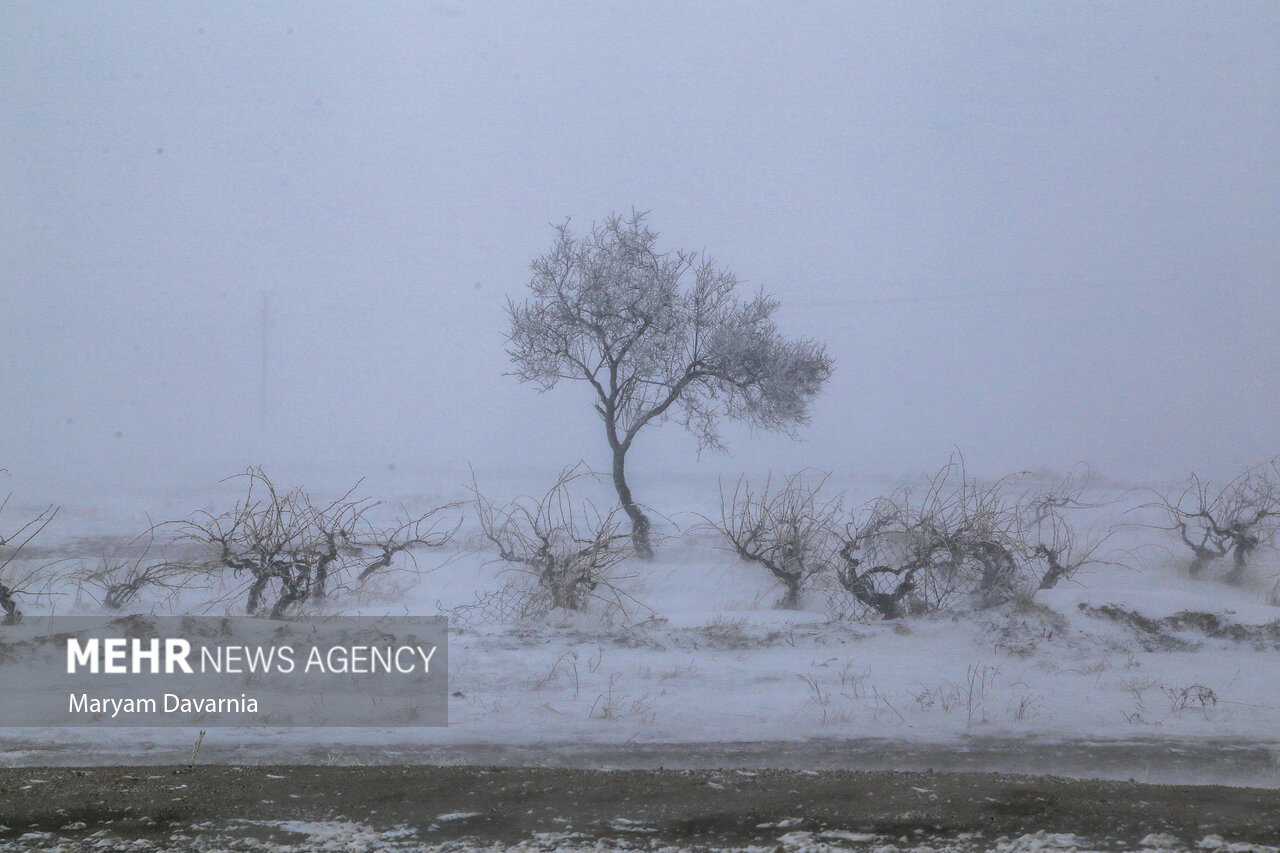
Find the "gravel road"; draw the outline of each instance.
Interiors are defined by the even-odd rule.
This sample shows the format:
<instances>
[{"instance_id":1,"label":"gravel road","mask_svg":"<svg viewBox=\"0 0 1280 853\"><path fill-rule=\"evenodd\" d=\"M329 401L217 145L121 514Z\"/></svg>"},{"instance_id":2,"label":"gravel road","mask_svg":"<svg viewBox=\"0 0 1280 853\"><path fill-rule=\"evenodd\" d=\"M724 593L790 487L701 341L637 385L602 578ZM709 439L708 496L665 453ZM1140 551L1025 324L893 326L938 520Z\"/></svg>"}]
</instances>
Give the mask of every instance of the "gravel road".
<instances>
[{"instance_id":1,"label":"gravel road","mask_svg":"<svg viewBox=\"0 0 1280 853\"><path fill-rule=\"evenodd\" d=\"M9 768L0 770L0 849L131 850L190 849L296 850L649 849L877 850L887 846L919 850L1216 849L1229 853L1280 843L1280 791L1237 787L1180 786L988 773L743 770L618 770L453 766L292 766Z\"/></svg>"}]
</instances>

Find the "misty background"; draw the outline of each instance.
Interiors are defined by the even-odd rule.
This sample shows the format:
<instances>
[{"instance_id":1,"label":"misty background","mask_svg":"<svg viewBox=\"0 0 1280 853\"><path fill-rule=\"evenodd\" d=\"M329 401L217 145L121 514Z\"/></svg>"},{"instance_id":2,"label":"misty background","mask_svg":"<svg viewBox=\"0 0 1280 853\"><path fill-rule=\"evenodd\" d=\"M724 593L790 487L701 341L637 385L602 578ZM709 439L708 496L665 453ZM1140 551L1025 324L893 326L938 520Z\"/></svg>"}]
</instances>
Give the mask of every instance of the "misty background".
<instances>
[{"instance_id":1,"label":"misty background","mask_svg":"<svg viewBox=\"0 0 1280 853\"><path fill-rule=\"evenodd\" d=\"M629 461L643 491L666 470L725 472L815 466L848 474L915 475L937 468L958 445L978 473L1090 464L1106 477L1148 480L1200 472L1221 475L1280 451L1280 7L1273 3L1019 4L432 4L13 3L0 26L0 386L0 464L27 501L201 485L257 463L355 476L396 467L464 478L466 470L550 471L581 458L605 470L607 449L585 389L568 382L544 396L504 375L505 298L522 298L530 261L551 246L552 224L571 216L579 233L612 211L647 210L666 247L704 249L748 284L778 296L782 331L826 340L837 370L800 441L727 429L732 456L694 456L694 442L673 425L644 433Z\"/></svg>"}]
</instances>

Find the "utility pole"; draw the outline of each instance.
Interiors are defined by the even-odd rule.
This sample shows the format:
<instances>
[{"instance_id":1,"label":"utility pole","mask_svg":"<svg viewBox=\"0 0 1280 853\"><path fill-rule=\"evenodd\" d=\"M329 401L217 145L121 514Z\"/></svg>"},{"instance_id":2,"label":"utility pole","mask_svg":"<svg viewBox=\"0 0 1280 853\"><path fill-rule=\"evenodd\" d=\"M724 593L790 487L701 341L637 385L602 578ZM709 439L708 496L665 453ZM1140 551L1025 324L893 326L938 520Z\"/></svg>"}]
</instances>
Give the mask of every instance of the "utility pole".
<instances>
[{"instance_id":1,"label":"utility pole","mask_svg":"<svg viewBox=\"0 0 1280 853\"><path fill-rule=\"evenodd\" d=\"M269 345L269 294L265 289L262 293L261 326L261 334L259 416L261 432L265 433L268 425L268 367Z\"/></svg>"}]
</instances>

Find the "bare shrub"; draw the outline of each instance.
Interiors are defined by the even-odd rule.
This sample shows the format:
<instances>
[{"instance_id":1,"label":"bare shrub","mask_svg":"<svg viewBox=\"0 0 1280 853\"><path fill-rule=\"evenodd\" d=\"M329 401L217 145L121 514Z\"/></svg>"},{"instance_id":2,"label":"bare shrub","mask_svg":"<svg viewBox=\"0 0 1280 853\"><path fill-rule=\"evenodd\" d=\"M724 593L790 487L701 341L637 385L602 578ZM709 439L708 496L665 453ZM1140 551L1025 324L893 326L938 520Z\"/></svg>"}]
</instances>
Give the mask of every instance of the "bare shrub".
<instances>
[{"instance_id":1,"label":"bare shrub","mask_svg":"<svg viewBox=\"0 0 1280 853\"><path fill-rule=\"evenodd\" d=\"M1193 578L1217 560L1230 556L1231 568L1225 579L1232 584L1242 580L1251 555L1259 548L1273 543L1280 528L1280 457L1265 464L1251 468L1225 484L1219 485L1192 474L1187 485L1179 490L1156 494L1155 500L1146 506L1158 508L1166 516L1167 524L1159 527L1175 532L1193 555L1188 571Z\"/></svg>"},{"instance_id":2,"label":"bare shrub","mask_svg":"<svg viewBox=\"0 0 1280 853\"><path fill-rule=\"evenodd\" d=\"M778 606L789 609L798 607L801 594L810 580L831 565L834 541L830 531L840 510L840 498L823 499L820 493L829 475L813 472L801 472L785 477L780 488L773 489L771 477L757 493L745 479L740 478L729 500L721 487L721 519L711 524L728 542L736 554L743 560L761 565L784 586L785 592Z\"/></svg>"},{"instance_id":3,"label":"bare shrub","mask_svg":"<svg viewBox=\"0 0 1280 853\"><path fill-rule=\"evenodd\" d=\"M192 567L181 562L153 558L157 526L153 526L123 546L102 555L93 566L85 565L70 578L84 591L87 586L89 595L107 609L120 609L137 600L145 589L159 589L170 599L183 589L190 586L195 577Z\"/></svg>"},{"instance_id":4,"label":"bare shrub","mask_svg":"<svg viewBox=\"0 0 1280 853\"><path fill-rule=\"evenodd\" d=\"M1041 695L1023 694L1015 704L1011 699L1007 708L1010 718L1016 722L1023 722L1032 717L1039 716L1045 704L1045 697Z\"/></svg>"},{"instance_id":5,"label":"bare shrub","mask_svg":"<svg viewBox=\"0 0 1280 853\"><path fill-rule=\"evenodd\" d=\"M1097 554L1110 535L1084 541L1078 534L1070 518L1072 511L1094 507L1081 499L1088 480L1073 475L1029 491L1019 486L1025 474L1017 473L984 485L966 472L963 456L957 452L930 480L922 491L903 486L887 497L878 498L845 518L833 574L842 589L859 603L887 620L909 613L942 610L964 601L982 609L1053 587L1088 564L1104 562Z\"/></svg>"},{"instance_id":6,"label":"bare shrub","mask_svg":"<svg viewBox=\"0 0 1280 853\"><path fill-rule=\"evenodd\" d=\"M178 537L212 549L215 555L209 562L184 564L188 571L206 571L212 568L230 569L236 578L247 573L246 612L252 616L266 612L272 618L281 618L305 602L316 602L335 592L363 583L374 573L388 568L399 553L413 559L415 549L440 547L450 542L462 520L447 527L445 513L455 505L446 505L383 528L374 523L371 512L380 504L369 499L352 497L359 484L329 503L318 503L300 487L281 493L261 468L251 468L237 478L244 480L247 494L230 511L217 515L203 511L178 524Z\"/></svg>"},{"instance_id":7,"label":"bare shrub","mask_svg":"<svg viewBox=\"0 0 1280 853\"><path fill-rule=\"evenodd\" d=\"M553 485L539 499L525 496L500 506L483 496L473 478L474 500L483 537L496 548L499 560L526 579L467 606L495 610L499 615L520 617L542 616L554 610L585 611L593 601L603 604L608 612L627 611L634 600L619 588L616 568L629 557L628 535L622 533L619 507L603 513L590 500L574 500L569 488L575 481L596 476L581 464L563 470Z\"/></svg>"},{"instance_id":8,"label":"bare shrub","mask_svg":"<svg viewBox=\"0 0 1280 853\"><path fill-rule=\"evenodd\" d=\"M1114 534L1113 529L1100 537L1083 540L1067 518L1055 514L1050 520L1037 526L1030 554L1033 561L1028 564L1032 574L1033 591L1052 589L1062 580L1071 578L1087 565L1124 565L1113 560L1102 559L1099 554L1101 548Z\"/></svg>"},{"instance_id":9,"label":"bare shrub","mask_svg":"<svg viewBox=\"0 0 1280 853\"><path fill-rule=\"evenodd\" d=\"M961 596L972 596L979 606L989 606L1011 598L1020 575L1021 525L1016 505L1008 495L1009 477L985 486L966 474L962 455L956 454L931 480L921 495L907 486L876 500L845 523L836 576L842 588L886 619L900 618L909 599L918 610L942 610Z\"/></svg>"},{"instance_id":10,"label":"bare shrub","mask_svg":"<svg viewBox=\"0 0 1280 853\"><path fill-rule=\"evenodd\" d=\"M1114 527L1099 537L1081 537L1071 517L1080 510L1096 509L1104 504L1086 501L1083 497L1090 481L1087 468L1081 475L1074 473L1050 480L1020 498L1018 511L1023 527L1022 535L1026 546L1030 548L1029 567L1034 585L1033 591L1052 589L1061 581L1070 578L1086 566L1091 564L1120 565L1113 560L1101 559L1100 549L1115 533Z\"/></svg>"},{"instance_id":11,"label":"bare shrub","mask_svg":"<svg viewBox=\"0 0 1280 853\"><path fill-rule=\"evenodd\" d=\"M917 703L921 710L930 710L936 705L946 714L950 713L952 709L962 705L962 698L959 684L954 681L946 681L932 688L922 686L918 692L907 691L909 696Z\"/></svg>"},{"instance_id":12,"label":"bare shrub","mask_svg":"<svg viewBox=\"0 0 1280 853\"><path fill-rule=\"evenodd\" d=\"M851 518L845 523L844 535L838 551L839 561L835 566L835 575L840 587L862 605L886 619L896 619L906 614L906 598L919 588L918 576L928 568L931 558L927 543L919 536L902 499L882 498L873 502L862 518Z\"/></svg>"},{"instance_id":13,"label":"bare shrub","mask_svg":"<svg viewBox=\"0 0 1280 853\"><path fill-rule=\"evenodd\" d=\"M1202 714L1205 719L1209 719L1211 709L1219 703L1219 697L1212 689L1202 684L1196 683L1180 688L1161 687L1161 692L1169 699L1171 712L1176 715L1189 710L1195 710Z\"/></svg>"},{"instance_id":14,"label":"bare shrub","mask_svg":"<svg viewBox=\"0 0 1280 853\"><path fill-rule=\"evenodd\" d=\"M0 503L0 548L0 609L3 613L0 625L14 625L22 623L23 613L18 604L18 596L38 594L37 590L48 578L49 565L25 566L18 560L25 547L46 529L59 512L59 508L51 505L11 529L2 521L12 495L7 495Z\"/></svg>"}]
</instances>

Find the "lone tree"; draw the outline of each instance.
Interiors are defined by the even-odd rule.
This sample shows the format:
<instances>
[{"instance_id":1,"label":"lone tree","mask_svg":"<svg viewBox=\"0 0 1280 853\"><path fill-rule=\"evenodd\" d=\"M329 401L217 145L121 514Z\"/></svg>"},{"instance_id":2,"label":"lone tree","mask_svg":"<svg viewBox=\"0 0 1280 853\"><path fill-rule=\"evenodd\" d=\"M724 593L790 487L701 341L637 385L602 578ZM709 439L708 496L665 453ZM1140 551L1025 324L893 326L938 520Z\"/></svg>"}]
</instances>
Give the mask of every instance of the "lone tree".
<instances>
[{"instance_id":1,"label":"lone tree","mask_svg":"<svg viewBox=\"0 0 1280 853\"><path fill-rule=\"evenodd\" d=\"M637 554L651 559L650 522L634 498L625 478L625 459L638 433L648 424L675 418L696 437L700 448L723 450L718 425L721 417L744 421L756 428L790 433L808 421L808 407L830 376L834 365L821 343L805 339L789 340L779 335L772 318L780 303L762 292L746 300L738 297L736 276L702 254L680 250L661 252L656 248L658 235L645 224L646 214L633 212L629 219L614 215L579 239L564 224L557 227L553 248L532 263L531 296L523 302L509 301L508 353L517 367L514 375L546 392L563 379L583 381L591 387L612 455L612 476L622 507L632 522L632 540Z\"/></svg>"}]
</instances>

